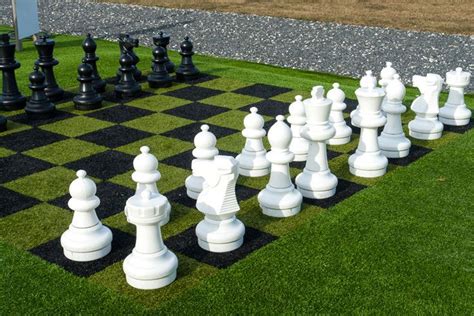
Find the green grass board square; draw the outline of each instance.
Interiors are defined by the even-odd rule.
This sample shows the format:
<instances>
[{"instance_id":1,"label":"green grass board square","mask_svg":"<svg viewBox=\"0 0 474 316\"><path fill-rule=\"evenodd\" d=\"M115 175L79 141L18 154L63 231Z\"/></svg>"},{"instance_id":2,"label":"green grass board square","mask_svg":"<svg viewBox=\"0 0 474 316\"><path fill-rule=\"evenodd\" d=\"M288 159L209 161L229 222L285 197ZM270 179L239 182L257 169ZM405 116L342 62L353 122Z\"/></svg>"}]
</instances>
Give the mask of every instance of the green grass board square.
<instances>
[{"instance_id":1,"label":"green grass board square","mask_svg":"<svg viewBox=\"0 0 474 316\"><path fill-rule=\"evenodd\" d=\"M12 121L7 119L7 130L0 133L0 136L4 136L18 132L20 132L26 130L31 129L31 126L26 125Z\"/></svg>"},{"instance_id":2,"label":"green grass board square","mask_svg":"<svg viewBox=\"0 0 474 316\"><path fill-rule=\"evenodd\" d=\"M141 154L139 150L141 146L146 146L150 147L150 152L157 157L159 161L164 159L178 154L185 151L193 148L193 144L180 140L159 135L156 135L151 137L140 140L130 144L125 145L116 149L116 150L132 155L136 155Z\"/></svg>"},{"instance_id":3,"label":"green grass board square","mask_svg":"<svg viewBox=\"0 0 474 316\"><path fill-rule=\"evenodd\" d=\"M421 140L410 137L409 138L412 143L413 144L428 148L435 149L439 148L450 143L456 139L457 138L461 136L461 134L450 132L443 132L442 137L438 139L434 140ZM408 137L408 132L406 134Z\"/></svg>"},{"instance_id":4,"label":"green grass board square","mask_svg":"<svg viewBox=\"0 0 474 316\"><path fill-rule=\"evenodd\" d=\"M178 98L168 96L164 95L156 95L145 98L134 100L126 103L127 105L132 106L139 108L157 112L160 112L190 103L190 101Z\"/></svg>"},{"instance_id":5,"label":"green grass board square","mask_svg":"<svg viewBox=\"0 0 474 316\"><path fill-rule=\"evenodd\" d=\"M244 128L243 121L245 117L248 113L242 111L234 110L230 110L232 111L225 112L207 119L204 122L224 127L231 128L238 130L242 130Z\"/></svg>"},{"instance_id":6,"label":"green grass board square","mask_svg":"<svg viewBox=\"0 0 474 316\"><path fill-rule=\"evenodd\" d=\"M248 83L228 78L221 77L216 79L197 84L197 86L213 89L225 91L231 91L251 85L251 83Z\"/></svg>"},{"instance_id":7,"label":"green grass board square","mask_svg":"<svg viewBox=\"0 0 474 316\"><path fill-rule=\"evenodd\" d=\"M113 124L108 122L84 116L75 116L77 117L70 118L42 126L41 125L41 130L42 129L60 134L70 137L76 137L92 132L112 126Z\"/></svg>"},{"instance_id":8,"label":"green grass board square","mask_svg":"<svg viewBox=\"0 0 474 316\"><path fill-rule=\"evenodd\" d=\"M6 157L11 155L15 153L15 152L5 148L1 147L0 148L0 158Z\"/></svg>"},{"instance_id":9,"label":"green grass board square","mask_svg":"<svg viewBox=\"0 0 474 316\"><path fill-rule=\"evenodd\" d=\"M295 101L295 96L299 95L303 96L303 100L304 99L311 97L310 93L310 89L306 91L302 90L293 90L273 97L270 99L274 100L287 103L291 103Z\"/></svg>"},{"instance_id":10,"label":"green grass board square","mask_svg":"<svg viewBox=\"0 0 474 316\"><path fill-rule=\"evenodd\" d=\"M236 153L240 153L244 147L246 139L245 138L241 133L238 132L231 135L218 139L217 144L217 148L221 150L234 152ZM264 147L268 150L269 150L270 146L267 137L264 137L263 142Z\"/></svg>"},{"instance_id":11,"label":"green grass board square","mask_svg":"<svg viewBox=\"0 0 474 316\"><path fill-rule=\"evenodd\" d=\"M143 117L127 122L122 125L140 130L158 134L192 123L193 121L186 119L162 113L157 113Z\"/></svg>"},{"instance_id":12,"label":"green grass board square","mask_svg":"<svg viewBox=\"0 0 474 316\"><path fill-rule=\"evenodd\" d=\"M341 153L347 153L357 148L359 140L359 135L355 134L352 134L351 139L351 140L349 143L341 145L328 145L327 148L329 150Z\"/></svg>"},{"instance_id":13,"label":"green grass board square","mask_svg":"<svg viewBox=\"0 0 474 316\"><path fill-rule=\"evenodd\" d=\"M219 106L234 109L240 108L244 106L262 101L263 99L257 97L238 94L230 92L226 93L207 98L200 101L202 103Z\"/></svg>"}]
</instances>

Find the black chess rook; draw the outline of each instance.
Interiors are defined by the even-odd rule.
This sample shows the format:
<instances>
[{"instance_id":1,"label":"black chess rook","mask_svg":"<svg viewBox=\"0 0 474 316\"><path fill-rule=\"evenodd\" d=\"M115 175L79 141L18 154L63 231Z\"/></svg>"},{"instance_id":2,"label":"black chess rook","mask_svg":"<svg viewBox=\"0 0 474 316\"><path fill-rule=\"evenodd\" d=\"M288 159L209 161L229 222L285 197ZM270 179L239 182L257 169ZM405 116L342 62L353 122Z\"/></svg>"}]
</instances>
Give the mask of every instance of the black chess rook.
<instances>
[{"instance_id":1,"label":"black chess rook","mask_svg":"<svg viewBox=\"0 0 474 316\"><path fill-rule=\"evenodd\" d=\"M133 62L133 58L128 52L124 51L121 56L119 61L121 66L119 69L121 75L120 79L118 83L115 87L115 91L116 95L120 98L126 98L135 96L140 93L141 87L139 83L135 80L134 73Z\"/></svg>"},{"instance_id":2,"label":"black chess rook","mask_svg":"<svg viewBox=\"0 0 474 316\"><path fill-rule=\"evenodd\" d=\"M85 53L85 58L84 56L85 63L89 64L92 67L93 71L92 75L94 88L97 92L101 93L105 91L106 85L106 81L102 79L98 71L97 66L97 62L99 58L96 54L97 45L90 33L88 33L85 39L82 44L82 47Z\"/></svg>"},{"instance_id":3,"label":"black chess rook","mask_svg":"<svg viewBox=\"0 0 474 316\"><path fill-rule=\"evenodd\" d=\"M194 65L192 60L192 56L194 55L193 49L193 45L189 38L190 37L185 37L184 41L181 43L180 48L181 49L180 54L182 57L181 63L176 71L176 77L178 81L186 81L195 79L199 76L200 72Z\"/></svg>"},{"instance_id":4,"label":"black chess rook","mask_svg":"<svg viewBox=\"0 0 474 316\"><path fill-rule=\"evenodd\" d=\"M54 73L53 67L60 63L53 57L53 53L55 45L55 42L46 35L42 35L34 44L37 50L39 55L39 59L34 63L40 67L45 77L45 86L46 84L45 92L46 96L53 102L61 100L65 92L58 85Z\"/></svg>"},{"instance_id":5,"label":"black chess rook","mask_svg":"<svg viewBox=\"0 0 474 316\"><path fill-rule=\"evenodd\" d=\"M166 67L166 63L168 59L166 54L166 50L160 46L156 46L153 50L153 54L152 71L147 78L150 87L153 88L168 87L172 85L172 78L170 77Z\"/></svg>"},{"instance_id":6,"label":"black chess rook","mask_svg":"<svg viewBox=\"0 0 474 316\"><path fill-rule=\"evenodd\" d=\"M32 93L30 98L26 104L25 111L30 119L36 120L37 119L45 119L53 117L55 114L56 109L54 104L50 100L47 96L45 92L46 86L45 80L45 76L39 69L38 65L35 65L34 70L30 75L29 78L30 83L29 88L31 89Z\"/></svg>"},{"instance_id":7,"label":"black chess rook","mask_svg":"<svg viewBox=\"0 0 474 316\"><path fill-rule=\"evenodd\" d=\"M4 33L0 35L0 69L2 72L2 76L3 88L0 97L0 109L5 110L14 110L24 108L26 104L26 99L19 91L15 75L15 70L21 67L20 63L15 60L15 44L10 42L10 38L9 34Z\"/></svg>"},{"instance_id":8,"label":"black chess rook","mask_svg":"<svg viewBox=\"0 0 474 316\"><path fill-rule=\"evenodd\" d=\"M78 76L77 80L80 82L79 89L79 94L74 97L73 100L76 109L81 110L91 110L96 109L101 107L103 98L95 89L94 85L93 68L90 64L86 63L86 59L83 59L83 63L79 65L78 70Z\"/></svg>"},{"instance_id":9,"label":"black chess rook","mask_svg":"<svg viewBox=\"0 0 474 316\"><path fill-rule=\"evenodd\" d=\"M164 48L167 61L166 61L165 65L168 72L169 73L173 73L175 70L175 66L173 62L169 59L167 48L170 42L170 35L163 32L160 32L158 36L154 36L153 38L153 42L155 46L159 46L163 48Z\"/></svg>"}]
</instances>

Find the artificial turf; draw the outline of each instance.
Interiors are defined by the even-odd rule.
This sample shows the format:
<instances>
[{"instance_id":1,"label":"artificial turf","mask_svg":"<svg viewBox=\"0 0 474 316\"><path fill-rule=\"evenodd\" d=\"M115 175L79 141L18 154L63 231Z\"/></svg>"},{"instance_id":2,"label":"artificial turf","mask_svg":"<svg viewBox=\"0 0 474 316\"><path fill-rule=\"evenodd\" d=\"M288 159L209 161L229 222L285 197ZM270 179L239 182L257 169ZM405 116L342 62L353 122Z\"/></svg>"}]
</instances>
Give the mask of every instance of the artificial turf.
<instances>
[{"instance_id":1,"label":"artificial turf","mask_svg":"<svg viewBox=\"0 0 474 316\"><path fill-rule=\"evenodd\" d=\"M347 152L356 144L329 148L336 153L329 166L339 176L369 187L333 207L326 209L307 205L299 215L285 220L274 220L261 215L255 198L242 201L239 218L280 238L227 268L220 270L179 254L180 264L177 281L165 289L150 292L136 290L126 285L120 261L84 280L24 251L60 235L70 219L70 212L43 202L27 210L0 218L0 277L0 313L132 313L153 312L206 314L211 313L397 313L443 313L466 314L472 312L472 264L470 260L473 196L468 189L473 183L474 134L472 130L464 134L447 133L438 141L415 141L416 145L435 150L406 167L391 165L393 171L383 177L371 180L357 179L347 172ZM255 82L293 89L272 99L281 102L291 102L297 90L306 96L312 85L323 84L327 90L334 81L340 82L348 97L353 97L359 81L348 78L202 56L195 57L199 69L220 78L198 85L228 92L198 100L202 104L226 106L230 111L202 120L207 123L238 129L243 112L235 110L246 104L260 102L258 97L241 97L233 92ZM105 122L110 118L96 111L86 116L81 115L41 127L41 131L48 131L66 137L46 147L40 147L24 152L28 157L59 166L29 175L0 187L11 192L28 192L32 200L47 201L57 197L56 205L63 203L62 193L74 176L67 167L76 167L93 152L105 156L104 145L88 142L90 133L120 126ZM95 171L102 200L107 191L100 191L102 185L117 185L127 192L134 188L126 162L144 143L156 148L162 174L175 176L161 179L159 186L163 192L174 192L188 174L166 158L182 153L184 158L193 145L186 141L170 139L166 133L192 122L163 112L174 111L184 104L169 95L184 85L176 85L157 95L129 102L136 108L153 111L157 104L165 104L160 112L130 120L122 125L153 136L116 147L119 156L110 159L124 159L124 172L101 183L102 170ZM82 55L79 37L58 35L55 56L61 61L56 70L58 82L67 89L76 88L75 70ZM173 204L174 222L163 229L164 238L171 237L195 224L202 216L186 205ZM118 51L115 43L98 40L99 69L103 77L114 76ZM37 54L29 42L17 57L24 64L17 72L19 85L26 95L27 75ZM133 235L134 227L125 222L123 213L108 209L98 209L99 214L110 214L103 223ZM244 140L235 134L219 138L218 149L239 152ZM239 184L260 190L269 178L249 179L241 178ZM150 49L140 48L136 51L142 59L141 66L145 70ZM417 91L408 87L406 103L410 103ZM0 157L11 157L12 151L0 147ZM81 148L85 151L73 153L63 148ZM470 94L465 100L472 105L474 97ZM21 126L11 125L20 134ZM166 124L155 124L160 119L165 119ZM70 103L57 106L66 110ZM176 52L170 52L171 58L177 59ZM300 170L292 168L292 176Z\"/></svg>"}]
</instances>

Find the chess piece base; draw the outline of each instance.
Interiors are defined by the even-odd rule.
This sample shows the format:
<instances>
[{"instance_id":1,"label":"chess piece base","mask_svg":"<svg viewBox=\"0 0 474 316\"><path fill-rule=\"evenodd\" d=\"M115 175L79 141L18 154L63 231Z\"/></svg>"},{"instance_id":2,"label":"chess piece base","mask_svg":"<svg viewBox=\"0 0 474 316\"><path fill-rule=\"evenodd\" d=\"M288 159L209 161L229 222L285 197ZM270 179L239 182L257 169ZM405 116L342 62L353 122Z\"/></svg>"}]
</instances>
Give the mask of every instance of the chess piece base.
<instances>
[{"instance_id":1,"label":"chess piece base","mask_svg":"<svg viewBox=\"0 0 474 316\"><path fill-rule=\"evenodd\" d=\"M109 245L104 248L96 251L88 252L79 252L69 251L65 249L63 250L65 257L73 261L84 262L96 260L106 256L106 255L110 253L111 249L111 245Z\"/></svg>"},{"instance_id":2,"label":"chess piece base","mask_svg":"<svg viewBox=\"0 0 474 316\"><path fill-rule=\"evenodd\" d=\"M264 214L273 217L287 217L292 216L300 212L301 208L302 196L300 192L294 188L292 183L291 186L287 188L281 189L274 188L268 186L258 194L258 200L263 213Z\"/></svg>"},{"instance_id":3,"label":"chess piece base","mask_svg":"<svg viewBox=\"0 0 474 316\"><path fill-rule=\"evenodd\" d=\"M468 125L470 121L470 117L465 119L457 119L447 118L440 116L439 117L440 122L446 125L453 126L463 126Z\"/></svg>"},{"instance_id":4,"label":"chess piece base","mask_svg":"<svg viewBox=\"0 0 474 316\"><path fill-rule=\"evenodd\" d=\"M259 177L267 175L270 173L270 169L269 168L254 170L256 169L247 169L239 167L239 174L243 176L252 177Z\"/></svg>"},{"instance_id":5,"label":"chess piece base","mask_svg":"<svg viewBox=\"0 0 474 316\"><path fill-rule=\"evenodd\" d=\"M84 98L80 96L73 97L73 101L75 105L75 108L79 110L86 110L84 111L91 110L101 108L102 104L102 96L98 95L92 98Z\"/></svg>"},{"instance_id":6,"label":"chess piece base","mask_svg":"<svg viewBox=\"0 0 474 316\"><path fill-rule=\"evenodd\" d=\"M64 251L64 255L70 260L82 262L96 260L105 256L111 251L112 233L109 228L108 228L100 223L92 227L79 229L80 228L70 227L61 237L61 245Z\"/></svg>"},{"instance_id":7,"label":"chess piece base","mask_svg":"<svg viewBox=\"0 0 474 316\"><path fill-rule=\"evenodd\" d=\"M106 81L101 79L101 80L94 81L93 84L94 88L96 92L101 93L105 92L107 83L106 82Z\"/></svg>"},{"instance_id":8,"label":"chess piece base","mask_svg":"<svg viewBox=\"0 0 474 316\"><path fill-rule=\"evenodd\" d=\"M405 157L409 154L409 150L411 146L411 143L409 139L405 137L403 133L395 135L382 132L380 136L378 137L378 141L379 147L383 155L389 158L401 158Z\"/></svg>"},{"instance_id":9,"label":"chess piece base","mask_svg":"<svg viewBox=\"0 0 474 316\"><path fill-rule=\"evenodd\" d=\"M43 119L47 119L52 117L55 115L56 111L54 104L50 103L46 109L42 109L38 110L33 108L28 107L28 103L25 109L25 111L29 119L36 120Z\"/></svg>"},{"instance_id":10,"label":"chess piece base","mask_svg":"<svg viewBox=\"0 0 474 316\"><path fill-rule=\"evenodd\" d=\"M295 154L293 161L298 162L302 161L306 161L307 160L307 156L309 155L306 154Z\"/></svg>"},{"instance_id":11,"label":"chess piece base","mask_svg":"<svg viewBox=\"0 0 474 316\"><path fill-rule=\"evenodd\" d=\"M443 128L443 124L435 118L415 118L414 120L410 121L408 125L409 131L409 135L416 139L425 140L432 140L440 138L442 135Z\"/></svg>"},{"instance_id":12,"label":"chess piece base","mask_svg":"<svg viewBox=\"0 0 474 316\"><path fill-rule=\"evenodd\" d=\"M347 136L349 137L336 138L332 138L328 140L328 144L331 145L341 145L349 143L351 140L351 136Z\"/></svg>"},{"instance_id":13,"label":"chess piece base","mask_svg":"<svg viewBox=\"0 0 474 316\"><path fill-rule=\"evenodd\" d=\"M149 87L152 88L162 88L171 87L173 79L171 78L159 80L156 80L148 78Z\"/></svg>"},{"instance_id":14,"label":"chess piece base","mask_svg":"<svg viewBox=\"0 0 474 316\"><path fill-rule=\"evenodd\" d=\"M259 177L267 175L270 173L270 162L266 158L266 151L253 152L249 152L244 149L242 154L238 155L235 159L239 162L239 175L250 177Z\"/></svg>"},{"instance_id":15,"label":"chess piece base","mask_svg":"<svg viewBox=\"0 0 474 316\"><path fill-rule=\"evenodd\" d=\"M410 136L416 139L423 140L433 140L441 138L442 134L442 132L430 133L423 133L410 130L409 133Z\"/></svg>"},{"instance_id":16,"label":"chess piece base","mask_svg":"<svg viewBox=\"0 0 474 316\"><path fill-rule=\"evenodd\" d=\"M297 176L295 180L297 189L302 195L304 197L312 199L323 199L328 198L332 196L336 193L336 189L338 182L337 177L328 170L320 172L314 172L310 171L305 168L302 173Z\"/></svg>"},{"instance_id":17,"label":"chess piece base","mask_svg":"<svg viewBox=\"0 0 474 316\"><path fill-rule=\"evenodd\" d=\"M118 84L115 88L115 93L118 98L124 98L133 97L137 95L141 92L141 87L139 84L135 84L137 85L131 87L127 86L123 86L120 84Z\"/></svg>"},{"instance_id":18,"label":"chess piece base","mask_svg":"<svg viewBox=\"0 0 474 316\"><path fill-rule=\"evenodd\" d=\"M452 126L463 126L469 124L472 113L465 105L461 105L455 106L445 105L444 107L440 108L439 113L439 121L444 124Z\"/></svg>"},{"instance_id":19,"label":"chess piece base","mask_svg":"<svg viewBox=\"0 0 474 316\"><path fill-rule=\"evenodd\" d=\"M64 90L58 87L54 87L50 88L45 88L45 90L44 90L46 95L51 102L56 102L62 99L62 98L64 94Z\"/></svg>"},{"instance_id":20,"label":"chess piece base","mask_svg":"<svg viewBox=\"0 0 474 316\"><path fill-rule=\"evenodd\" d=\"M11 97L7 97L0 95L0 109L6 111L11 111L21 109L25 107L26 105L26 97L19 95L21 96Z\"/></svg>"},{"instance_id":21,"label":"chess piece base","mask_svg":"<svg viewBox=\"0 0 474 316\"><path fill-rule=\"evenodd\" d=\"M198 243L201 248L207 251L221 253L222 252L228 252L239 248L243 243L243 239L245 232L245 228L242 222L234 216L228 219L222 220L212 220L206 216L196 227L196 234L198 238Z\"/></svg>"},{"instance_id":22,"label":"chess piece base","mask_svg":"<svg viewBox=\"0 0 474 316\"><path fill-rule=\"evenodd\" d=\"M176 80L182 82L183 82L196 79L200 76L200 72L198 71L194 72L190 71L180 71L179 67L178 70L176 72Z\"/></svg>"},{"instance_id":23,"label":"chess piece base","mask_svg":"<svg viewBox=\"0 0 474 316\"><path fill-rule=\"evenodd\" d=\"M351 173L357 176L367 178L372 178L381 176L385 174L388 164L388 159L383 155L381 151L366 153L361 152L357 149L356 152L349 157L349 169Z\"/></svg>"}]
</instances>

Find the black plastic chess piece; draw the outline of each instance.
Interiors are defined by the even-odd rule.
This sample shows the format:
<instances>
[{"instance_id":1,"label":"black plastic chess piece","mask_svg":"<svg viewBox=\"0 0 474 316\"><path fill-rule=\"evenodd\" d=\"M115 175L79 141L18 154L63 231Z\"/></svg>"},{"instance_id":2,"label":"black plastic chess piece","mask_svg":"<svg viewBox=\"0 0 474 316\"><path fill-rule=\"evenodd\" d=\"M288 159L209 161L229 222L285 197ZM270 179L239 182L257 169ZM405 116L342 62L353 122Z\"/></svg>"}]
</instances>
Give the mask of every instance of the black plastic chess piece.
<instances>
[{"instance_id":1,"label":"black plastic chess piece","mask_svg":"<svg viewBox=\"0 0 474 316\"><path fill-rule=\"evenodd\" d=\"M140 81L142 78L142 74L140 70L138 69L137 65L140 60L133 50L135 48L139 46L139 40L131 37L130 35L126 34L120 34L119 37L119 41L118 39L121 55L125 50L131 56L133 61L132 66L133 70L133 74L136 81ZM121 74L119 69L117 72L117 77L120 78Z\"/></svg>"},{"instance_id":2,"label":"black plastic chess piece","mask_svg":"<svg viewBox=\"0 0 474 316\"><path fill-rule=\"evenodd\" d=\"M175 70L175 66L174 64L169 58L167 50L167 46L169 45L170 39L170 35L163 32L160 32L158 36L153 37L153 42L155 46L160 46L165 49L165 53L167 60L166 64L165 62L166 69L169 73L173 73Z\"/></svg>"},{"instance_id":3,"label":"black plastic chess piece","mask_svg":"<svg viewBox=\"0 0 474 316\"><path fill-rule=\"evenodd\" d=\"M115 87L115 92L118 97L123 98L136 96L141 91L141 87L139 83L135 79L133 73L134 73L133 64L133 58L125 51L121 56L119 61L121 66L119 69L121 73L121 76L119 82Z\"/></svg>"},{"instance_id":4,"label":"black plastic chess piece","mask_svg":"<svg viewBox=\"0 0 474 316\"><path fill-rule=\"evenodd\" d=\"M0 94L0 109L5 110L14 110L24 108L26 104L26 97L22 96L19 91L14 71L22 66L15 59L15 44L9 42L10 38L9 34L3 33L5 34L0 34L0 69L2 72L2 79L3 85L2 94Z\"/></svg>"},{"instance_id":5,"label":"black plastic chess piece","mask_svg":"<svg viewBox=\"0 0 474 316\"><path fill-rule=\"evenodd\" d=\"M64 95L64 91L58 85L54 74L53 67L60 63L53 57L53 52L55 44L54 40L50 39L47 35L41 35L38 40L34 43L39 55L39 59L34 63L40 67L45 77L45 83L46 87L45 92L46 96L52 101L57 101L61 99Z\"/></svg>"},{"instance_id":6,"label":"black plastic chess piece","mask_svg":"<svg viewBox=\"0 0 474 316\"><path fill-rule=\"evenodd\" d=\"M194 65L192 60L192 56L194 55L192 42L188 39L190 38L186 36L183 42L181 43L180 48L181 49L180 54L182 57L181 63L176 71L176 77L178 81L184 81L196 79L200 73L198 69Z\"/></svg>"},{"instance_id":7,"label":"black plastic chess piece","mask_svg":"<svg viewBox=\"0 0 474 316\"><path fill-rule=\"evenodd\" d=\"M95 90L94 85L93 69L91 65L87 64L85 59L83 59L83 63L79 65L78 70L77 68L78 76L77 80L80 82L79 89L79 94L74 97L73 100L76 109L81 110L91 110L99 108L102 106L102 96Z\"/></svg>"},{"instance_id":8,"label":"black plastic chess piece","mask_svg":"<svg viewBox=\"0 0 474 316\"><path fill-rule=\"evenodd\" d=\"M102 80L98 72L96 63L100 58L95 54L97 47L96 43L92 37L90 33L88 33L85 39L82 44L82 47L85 53L85 58L84 56L85 63L89 64L93 69L93 75L92 73L93 83L94 87L97 92L104 92L106 87L106 81Z\"/></svg>"},{"instance_id":9,"label":"black plastic chess piece","mask_svg":"<svg viewBox=\"0 0 474 316\"><path fill-rule=\"evenodd\" d=\"M46 95L45 90L46 89L45 76L39 69L38 65L35 65L34 70L29 76L30 83L29 87L32 91L31 97L26 104L25 111L27 114L29 119L43 119L53 117L56 109L55 106Z\"/></svg>"},{"instance_id":10,"label":"black plastic chess piece","mask_svg":"<svg viewBox=\"0 0 474 316\"><path fill-rule=\"evenodd\" d=\"M166 50L160 46L156 46L153 50L152 72L148 75L147 80L151 88L170 87L173 79L170 77L166 68L166 63L168 59L166 55Z\"/></svg>"},{"instance_id":11,"label":"black plastic chess piece","mask_svg":"<svg viewBox=\"0 0 474 316\"><path fill-rule=\"evenodd\" d=\"M2 132L6 130L7 130L7 119L3 116L0 115L0 132Z\"/></svg>"}]
</instances>

